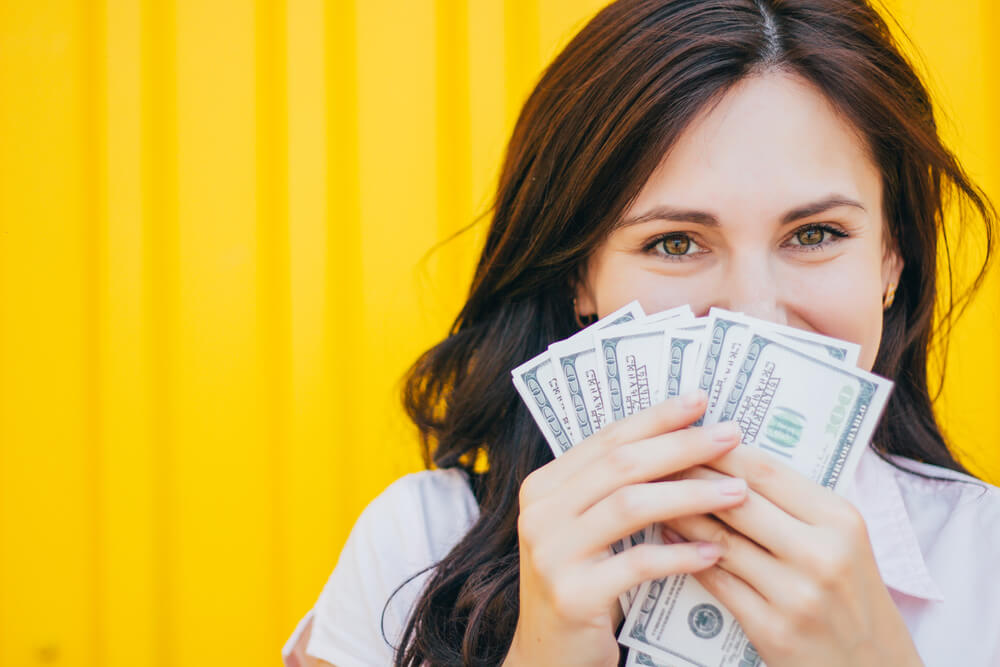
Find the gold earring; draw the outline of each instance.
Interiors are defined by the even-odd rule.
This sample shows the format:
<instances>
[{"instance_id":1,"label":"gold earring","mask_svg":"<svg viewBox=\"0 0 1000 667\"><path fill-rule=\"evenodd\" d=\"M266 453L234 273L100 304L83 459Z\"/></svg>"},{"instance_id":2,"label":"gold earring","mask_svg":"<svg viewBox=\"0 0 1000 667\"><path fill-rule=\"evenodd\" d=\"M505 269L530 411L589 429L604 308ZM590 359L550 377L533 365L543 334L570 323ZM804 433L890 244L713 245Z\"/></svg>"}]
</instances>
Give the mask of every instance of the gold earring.
<instances>
[{"instance_id":1,"label":"gold earring","mask_svg":"<svg viewBox=\"0 0 1000 667\"><path fill-rule=\"evenodd\" d=\"M888 310L892 305L894 301L895 296L897 287L896 283L890 283L886 293L883 300L883 310Z\"/></svg>"},{"instance_id":2,"label":"gold earring","mask_svg":"<svg viewBox=\"0 0 1000 667\"><path fill-rule=\"evenodd\" d=\"M596 321L596 315L590 315L586 316L586 320L582 319L577 307L577 298L573 296L572 303L575 320L578 326L582 329Z\"/></svg>"}]
</instances>

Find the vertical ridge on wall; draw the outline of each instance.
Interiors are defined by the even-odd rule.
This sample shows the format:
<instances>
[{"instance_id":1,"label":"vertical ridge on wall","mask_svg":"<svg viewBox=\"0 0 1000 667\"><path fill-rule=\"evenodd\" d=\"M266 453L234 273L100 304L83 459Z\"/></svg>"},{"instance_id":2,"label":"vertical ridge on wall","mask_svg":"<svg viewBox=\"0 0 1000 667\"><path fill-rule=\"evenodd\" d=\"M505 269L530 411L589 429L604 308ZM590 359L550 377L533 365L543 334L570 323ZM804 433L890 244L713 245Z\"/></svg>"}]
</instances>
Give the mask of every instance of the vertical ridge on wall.
<instances>
[{"instance_id":1,"label":"vertical ridge on wall","mask_svg":"<svg viewBox=\"0 0 1000 667\"><path fill-rule=\"evenodd\" d=\"M346 3L325 3L321 0L289 0L286 26L288 87L288 230L290 254L291 398L288 440L282 454L285 458L283 486L286 502L281 538L286 568L279 573L289 611L273 618L282 641L292 632L292 620L318 595L337 544L344 539L338 532L345 520L334 498L351 492L343 485L351 479L336 469L336 424L346 422L336 400L332 364L333 324L329 317L330 273L335 270L331 237L343 238L330 229L330 200L341 201L344 197L330 175L330 118L334 112L328 103L327 24L335 7L342 8ZM353 20L344 22L346 29L353 39ZM356 169L356 161L346 169Z\"/></svg>"},{"instance_id":2,"label":"vertical ridge on wall","mask_svg":"<svg viewBox=\"0 0 1000 667\"><path fill-rule=\"evenodd\" d=\"M329 440L318 443L329 456L330 465L322 476L313 478L315 499L332 505L337 521L328 536L322 532L323 524L312 527L320 529L315 539L329 548L331 558L346 537L356 508L341 500L346 497L356 498L361 486L356 471L368 457L360 446L365 428L358 416L363 414L362 405L365 395L360 389L364 348L362 330L364 319L363 296L359 285L363 279L361 213L360 76L358 33L358 0L324 4L324 47L326 128L326 208L325 212L326 256L323 322L327 344L324 365L335 393L329 395ZM354 387L355 391L344 391L345 385Z\"/></svg>"},{"instance_id":3,"label":"vertical ridge on wall","mask_svg":"<svg viewBox=\"0 0 1000 667\"><path fill-rule=\"evenodd\" d=\"M539 8L537 0L505 0L504 5L505 10L503 28L504 34L505 62L506 124L512 130L522 107L533 85L540 74L540 45Z\"/></svg>"},{"instance_id":4,"label":"vertical ridge on wall","mask_svg":"<svg viewBox=\"0 0 1000 667\"><path fill-rule=\"evenodd\" d=\"M280 615L290 612L281 576L288 566L285 548L287 537L279 518L288 514L284 485L287 474L285 450L289 436L291 378L289 194L287 56L287 8L284 0L257 0L255 17L256 121L256 179L257 199L256 260L258 268L256 278L259 375L257 382L259 409L263 422L267 487L260 492L269 500L263 506L269 553L267 565L268 607ZM268 645L280 644L283 628L273 621L267 624Z\"/></svg>"},{"instance_id":5,"label":"vertical ridge on wall","mask_svg":"<svg viewBox=\"0 0 1000 667\"><path fill-rule=\"evenodd\" d=\"M93 389L93 362L88 362L94 332L91 291L94 286L92 229L95 202L87 189L94 184L86 170L93 167L93 143L83 136L93 119L92 99L84 84L90 80L91 45L85 32L90 19L77 3L45 0L29 6L0 4L0 87L5 102L0 106L0 291L0 465L0 623L3 627L0 664L20 665L51 661L86 664L95 659L93 618L95 557L92 514L98 509L93 505L94 420L87 392Z\"/></svg>"},{"instance_id":6,"label":"vertical ridge on wall","mask_svg":"<svg viewBox=\"0 0 1000 667\"><path fill-rule=\"evenodd\" d=\"M107 49L105 5L101 2L83 3L81 20L83 52L79 60L84 103L80 113L82 142L83 244L83 275L78 288L82 293L82 312L84 316L82 348L84 385L82 393L85 424L80 443L89 461L84 473L89 477L88 521L90 537L86 557L92 568L88 582L92 613L89 618L93 664L107 665L104 639L107 629L106 574L103 548L106 542L103 519L107 503L103 495L108 479L104 476L103 444L105 436L102 406L104 396L102 370L106 364L107 347L103 345L108 304L105 300L109 261L108 249L103 221L107 219L107 139L104 122L107 112L107 81L104 66Z\"/></svg>"},{"instance_id":7,"label":"vertical ridge on wall","mask_svg":"<svg viewBox=\"0 0 1000 667\"><path fill-rule=\"evenodd\" d=\"M419 466L412 430L399 410L399 380L406 367L432 340L431 331L437 329L420 307L418 261L437 239L437 204L435 122L435 38L434 0L414 0L402 4L388 0L368 0L356 4L358 34L365 37L357 41L361 239L360 366L355 387L361 402L355 416L362 428L362 443L378 444L378 450L363 449L358 462L360 496L352 500L355 512L394 478Z\"/></svg>"},{"instance_id":8,"label":"vertical ridge on wall","mask_svg":"<svg viewBox=\"0 0 1000 667\"><path fill-rule=\"evenodd\" d=\"M175 400L178 327L179 243L177 91L177 26L176 3L146 0L139 7L141 30L140 106L141 110L140 193L142 265L141 325L143 368L148 372L145 395L147 408L146 443L149 452L148 467L133 472L149 480L154 530L151 548L153 601L152 633L155 644L147 660L160 667L177 665L175 638L178 633L178 620L170 609L171 592L177 582L177 572L173 569L178 535L171 517L175 503L172 446L177 434L175 414L179 403Z\"/></svg>"},{"instance_id":9,"label":"vertical ridge on wall","mask_svg":"<svg viewBox=\"0 0 1000 667\"><path fill-rule=\"evenodd\" d=\"M445 287L450 284L466 284L469 278L467 254L455 236L472 222L471 191L471 157L469 79L468 12L465 0L437 0L434 9L436 25L436 73L435 124L437 155L437 243L429 257L438 280L431 283L441 294L428 304L435 321L446 322L461 308L463 292Z\"/></svg>"},{"instance_id":10,"label":"vertical ridge on wall","mask_svg":"<svg viewBox=\"0 0 1000 667\"><path fill-rule=\"evenodd\" d=\"M100 299L103 304L101 316L101 492L99 544L104 576L101 614L104 624L99 651L101 667L127 667L134 664L135 656L151 656L148 664L154 665L158 651L157 637L163 597L157 594L158 535L163 523L156 510L159 478L154 470L156 435L151 428L149 330L143 312L151 272L145 260L149 250L144 243L143 184L145 178L144 153L143 72L147 65L141 42L154 40L142 28L141 5L125 0L109 0L103 4L105 44L101 65L105 82L105 109L101 119L104 146L101 189L102 207L99 231L103 255Z\"/></svg>"}]
</instances>

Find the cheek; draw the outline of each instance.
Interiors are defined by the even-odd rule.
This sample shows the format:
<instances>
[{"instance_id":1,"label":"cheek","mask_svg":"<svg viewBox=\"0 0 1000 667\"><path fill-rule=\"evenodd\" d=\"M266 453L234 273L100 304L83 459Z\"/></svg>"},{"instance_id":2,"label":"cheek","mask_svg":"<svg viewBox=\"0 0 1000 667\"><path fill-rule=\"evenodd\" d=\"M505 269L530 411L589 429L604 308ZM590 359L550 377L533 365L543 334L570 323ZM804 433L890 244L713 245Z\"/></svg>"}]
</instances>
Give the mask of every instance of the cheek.
<instances>
[{"instance_id":1,"label":"cheek","mask_svg":"<svg viewBox=\"0 0 1000 667\"><path fill-rule=\"evenodd\" d=\"M880 285L880 275L856 266L854 270L837 270L835 275L822 279L813 275L810 280L798 282L799 288L787 298L789 324L862 345L857 367L867 371L871 371L880 344L882 325L882 315Z\"/></svg>"},{"instance_id":2,"label":"cheek","mask_svg":"<svg viewBox=\"0 0 1000 667\"><path fill-rule=\"evenodd\" d=\"M623 257L615 257L601 264L592 264L590 268L591 287L599 317L602 317L637 299L646 313L653 313L679 306L689 304L698 311L699 304L710 302L715 284L703 275L688 277L665 275L652 270L642 262Z\"/></svg>"}]
</instances>

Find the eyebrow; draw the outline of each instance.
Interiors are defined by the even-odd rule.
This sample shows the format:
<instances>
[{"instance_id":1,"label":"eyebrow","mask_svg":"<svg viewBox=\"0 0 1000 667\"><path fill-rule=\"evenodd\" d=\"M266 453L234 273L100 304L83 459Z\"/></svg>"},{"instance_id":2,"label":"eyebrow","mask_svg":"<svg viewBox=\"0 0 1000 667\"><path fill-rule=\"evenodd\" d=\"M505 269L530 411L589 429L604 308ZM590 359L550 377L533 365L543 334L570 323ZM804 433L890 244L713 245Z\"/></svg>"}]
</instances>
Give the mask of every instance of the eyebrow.
<instances>
[{"instance_id":1,"label":"eyebrow","mask_svg":"<svg viewBox=\"0 0 1000 667\"><path fill-rule=\"evenodd\" d=\"M664 205L655 207L643 214L625 219L619 223L618 227L624 227L656 220L686 222L715 227L720 225L719 220L713 214L702 211L682 209ZM831 195L826 198L799 206L788 211L781 218L782 225L819 214L834 208L845 206L855 207L865 211L865 207L857 201L841 195Z\"/></svg>"}]
</instances>

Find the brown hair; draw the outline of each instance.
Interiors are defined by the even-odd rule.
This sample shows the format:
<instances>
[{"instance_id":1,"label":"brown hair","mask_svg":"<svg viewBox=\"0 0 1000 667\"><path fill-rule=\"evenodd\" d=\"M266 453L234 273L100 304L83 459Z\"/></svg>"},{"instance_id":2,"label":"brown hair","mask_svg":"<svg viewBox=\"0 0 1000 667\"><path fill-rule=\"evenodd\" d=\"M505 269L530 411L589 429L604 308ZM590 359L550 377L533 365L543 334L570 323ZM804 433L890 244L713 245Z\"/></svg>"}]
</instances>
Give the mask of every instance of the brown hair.
<instances>
[{"instance_id":1,"label":"brown hair","mask_svg":"<svg viewBox=\"0 0 1000 667\"><path fill-rule=\"evenodd\" d=\"M518 489L526 476L553 457L510 382L510 370L576 330L571 289L590 255L606 237L663 156L694 117L745 76L775 70L791 72L816 85L864 137L883 178L884 217L905 264L894 304L885 314L882 341L873 371L895 380L895 389L875 438L879 453L900 455L961 471L962 467L948 449L932 410L926 365L934 331L939 241L948 244L943 219L947 194L982 221L988 259L996 212L939 138L928 92L896 45L883 18L864 0L619 0L597 14L547 68L523 108L510 139L492 211L492 221L467 300L447 338L422 355L409 371L404 392L405 407L421 433L426 464L465 468L482 513L466 535L434 569L407 623L396 656L396 665L496 665L505 657L518 617ZM959 305L947 270L945 322ZM485 453L489 469L477 474L473 463ZM985 262L965 297L982 281Z\"/></svg>"}]
</instances>

